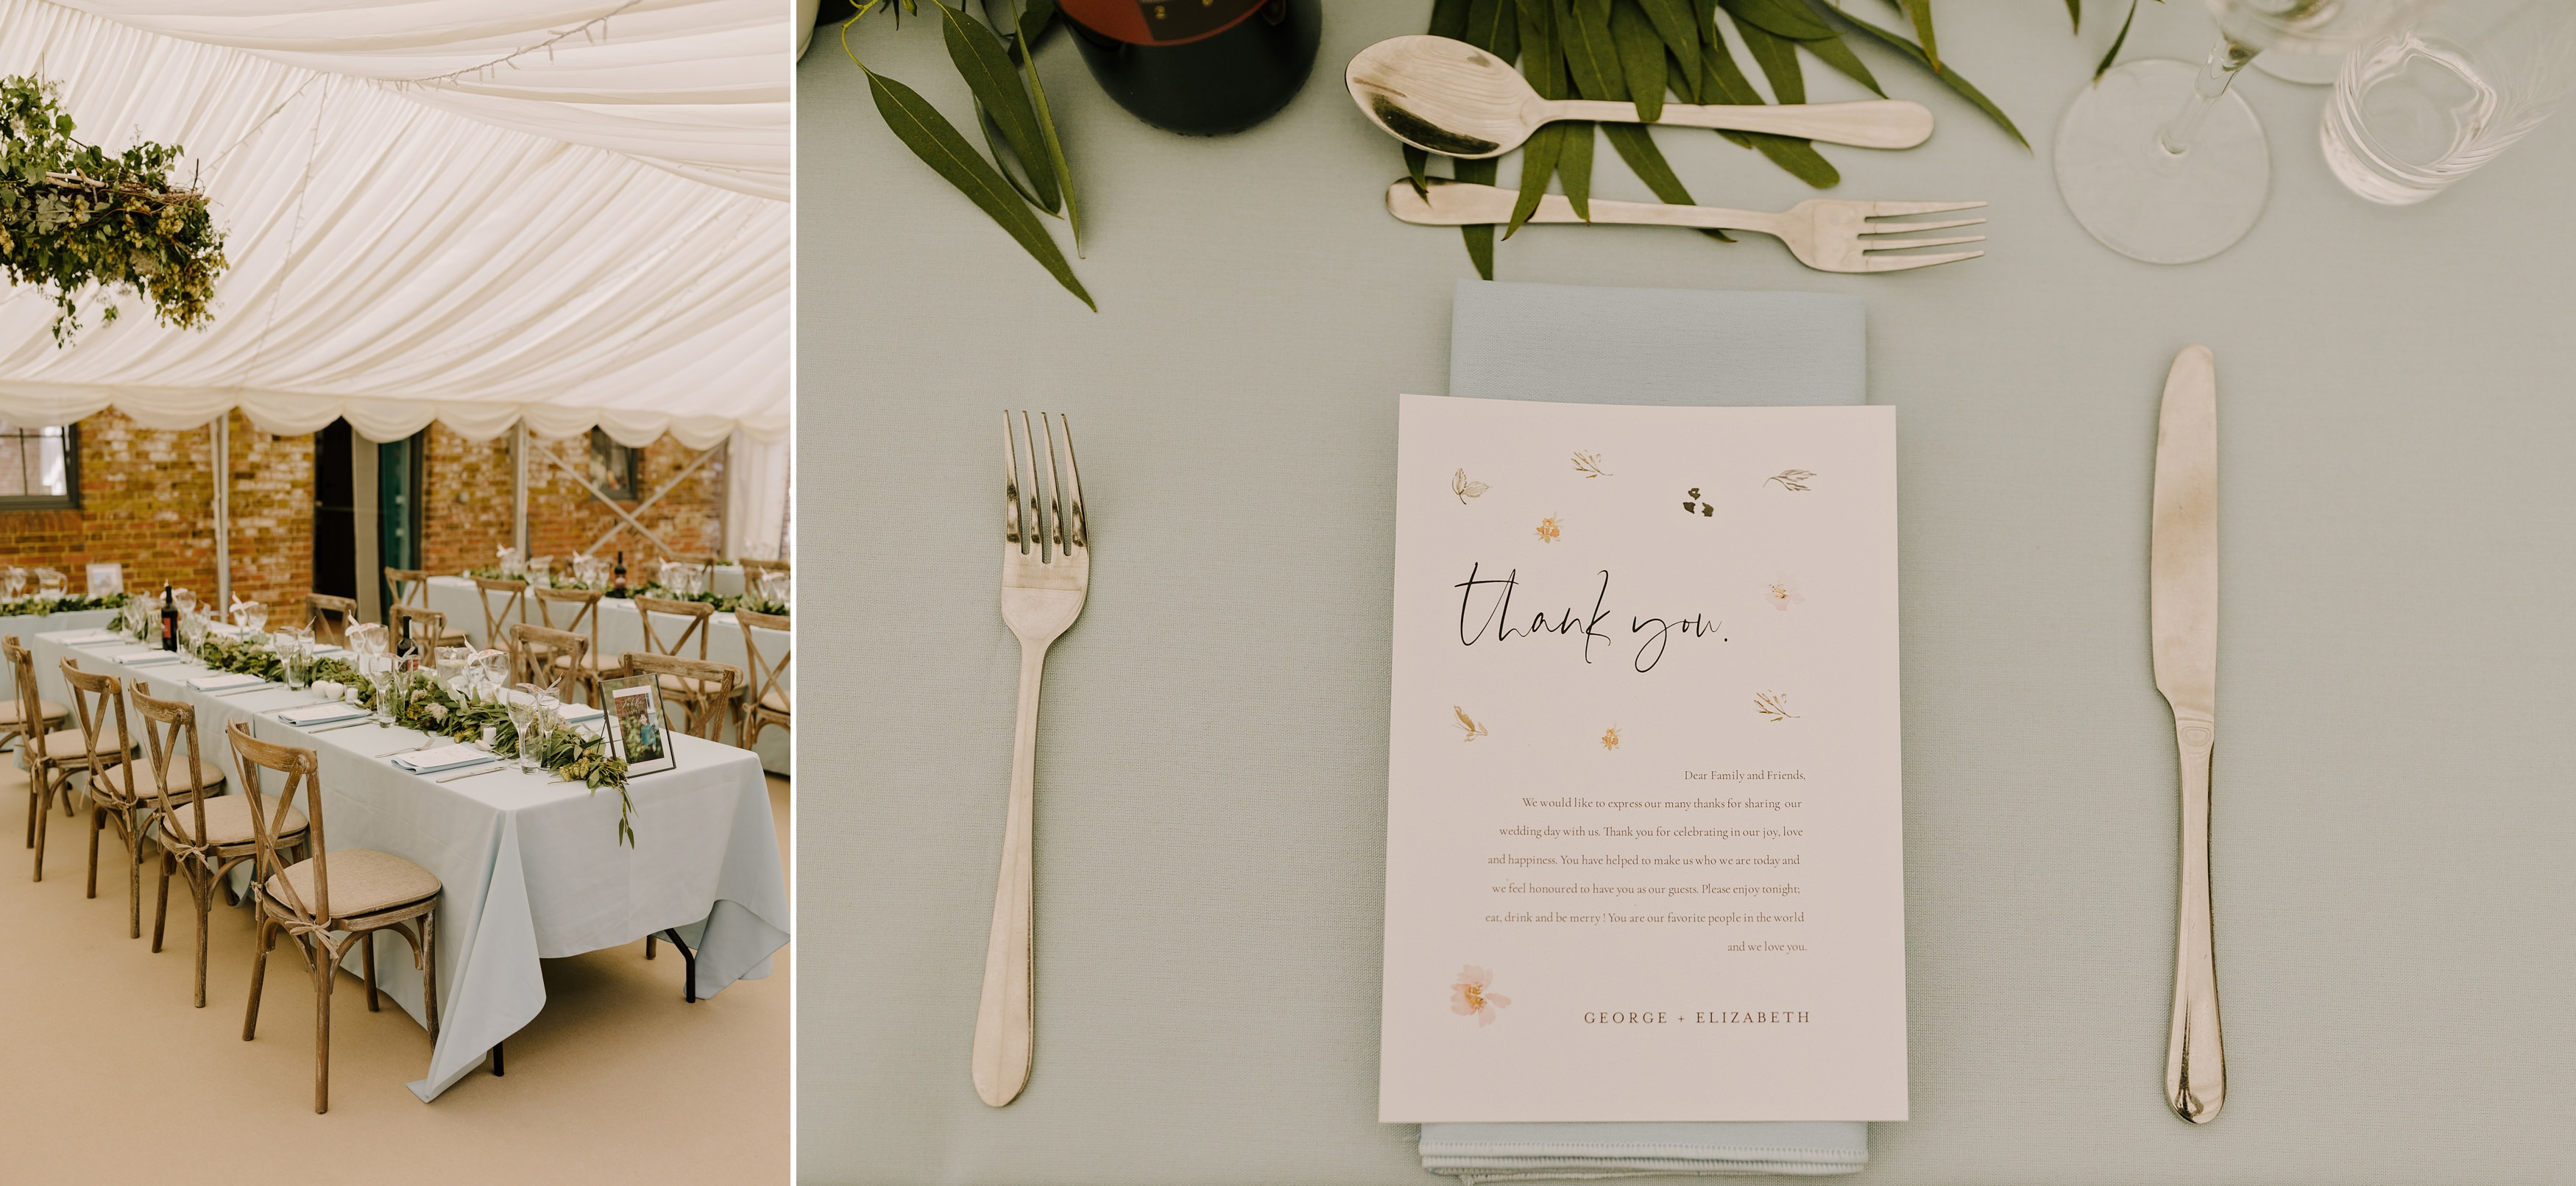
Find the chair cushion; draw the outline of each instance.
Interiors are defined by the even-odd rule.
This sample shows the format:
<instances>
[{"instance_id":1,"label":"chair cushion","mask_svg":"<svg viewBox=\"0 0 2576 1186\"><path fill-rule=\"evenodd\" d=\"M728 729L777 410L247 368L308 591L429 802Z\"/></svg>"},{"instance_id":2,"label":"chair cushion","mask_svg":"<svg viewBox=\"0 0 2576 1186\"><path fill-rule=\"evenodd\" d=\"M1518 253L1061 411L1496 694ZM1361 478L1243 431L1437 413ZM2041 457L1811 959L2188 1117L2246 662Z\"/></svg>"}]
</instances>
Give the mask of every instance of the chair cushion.
<instances>
[{"instance_id":1,"label":"chair cushion","mask_svg":"<svg viewBox=\"0 0 2576 1186\"><path fill-rule=\"evenodd\" d=\"M21 710L18 698L11 696L4 701L0 701L0 731L20 724ZM61 720L68 716L69 710L61 704L48 700L39 700L39 710L46 722Z\"/></svg>"},{"instance_id":2,"label":"chair cushion","mask_svg":"<svg viewBox=\"0 0 2576 1186\"><path fill-rule=\"evenodd\" d=\"M783 715L791 714L791 706L788 696L783 692L773 690L760 697L759 708Z\"/></svg>"},{"instance_id":3,"label":"chair cushion","mask_svg":"<svg viewBox=\"0 0 2576 1186\"><path fill-rule=\"evenodd\" d=\"M169 788L173 794L184 795L197 791L221 787L225 782L224 772L219 764L213 761L201 759L198 769L199 784L194 788L189 785L190 769L184 755L171 759L166 775ZM155 786L148 756L144 756L138 763L136 778L138 791L148 803L155 798Z\"/></svg>"},{"instance_id":4,"label":"chair cushion","mask_svg":"<svg viewBox=\"0 0 2576 1186\"><path fill-rule=\"evenodd\" d=\"M592 653L583 655L581 663L582 669L589 672L598 672L616 666L619 660L612 658L605 660L599 654ZM557 667L571 667L571 659L570 655L556 655L552 657L552 664Z\"/></svg>"},{"instance_id":5,"label":"chair cushion","mask_svg":"<svg viewBox=\"0 0 2576 1186\"><path fill-rule=\"evenodd\" d=\"M159 822L164 831L189 844L210 843L217 846L248 845L255 841L249 796L232 795L205 799L206 836L202 841L194 835L196 811L192 808L184 808L161 817ZM280 838L291 837L307 831L308 823L302 811L289 808L280 826ZM274 822L274 797L260 796L260 807L263 817ZM335 858L333 871L336 876L340 871Z\"/></svg>"},{"instance_id":6,"label":"chair cushion","mask_svg":"<svg viewBox=\"0 0 2576 1186\"><path fill-rule=\"evenodd\" d=\"M86 743L82 731L76 727L58 730L45 734L35 742L36 752L43 757L60 761L75 761L86 755ZM130 745L120 745L112 727L103 734L103 744L99 751L103 756L114 757L130 749Z\"/></svg>"},{"instance_id":7,"label":"chair cushion","mask_svg":"<svg viewBox=\"0 0 2576 1186\"><path fill-rule=\"evenodd\" d=\"M717 694L725 685L720 681L664 674L658 680L664 692L673 696L692 699L700 699ZM733 683L734 692L738 695L744 688L744 682L738 673Z\"/></svg>"},{"instance_id":8,"label":"chair cushion","mask_svg":"<svg viewBox=\"0 0 2576 1186\"><path fill-rule=\"evenodd\" d=\"M427 870L403 858L372 850L352 849L325 853L330 879L332 917L349 918L378 913L427 900L441 892L441 882ZM290 885L308 910L316 905L314 883L317 861L308 858L269 878L266 891L281 902L287 901L284 888Z\"/></svg>"}]
</instances>

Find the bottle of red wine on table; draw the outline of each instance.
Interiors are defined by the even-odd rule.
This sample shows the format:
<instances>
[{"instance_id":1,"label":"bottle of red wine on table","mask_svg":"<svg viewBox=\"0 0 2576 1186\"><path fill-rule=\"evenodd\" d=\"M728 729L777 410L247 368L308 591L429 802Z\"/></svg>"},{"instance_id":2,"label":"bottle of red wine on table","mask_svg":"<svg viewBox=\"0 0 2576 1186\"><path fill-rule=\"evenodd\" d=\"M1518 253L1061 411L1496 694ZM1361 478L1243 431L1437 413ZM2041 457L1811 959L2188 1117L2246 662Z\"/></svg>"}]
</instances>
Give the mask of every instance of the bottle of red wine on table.
<instances>
[{"instance_id":1,"label":"bottle of red wine on table","mask_svg":"<svg viewBox=\"0 0 2576 1186\"><path fill-rule=\"evenodd\" d=\"M622 549L617 552L613 573L613 588L620 593L627 591L627 571Z\"/></svg>"},{"instance_id":2,"label":"bottle of red wine on table","mask_svg":"<svg viewBox=\"0 0 2576 1186\"><path fill-rule=\"evenodd\" d=\"M1316 55L1321 20L1319 0L1058 0L1058 6L1097 81L1117 103L1150 124L1187 135L1218 135L1245 129L1281 109L1302 86Z\"/></svg>"},{"instance_id":3,"label":"bottle of red wine on table","mask_svg":"<svg viewBox=\"0 0 2576 1186\"><path fill-rule=\"evenodd\" d=\"M178 628L179 615L171 585L165 580L164 593L164 603L160 613L162 629L162 649L166 652L174 652L178 650L179 633Z\"/></svg>"}]
</instances>

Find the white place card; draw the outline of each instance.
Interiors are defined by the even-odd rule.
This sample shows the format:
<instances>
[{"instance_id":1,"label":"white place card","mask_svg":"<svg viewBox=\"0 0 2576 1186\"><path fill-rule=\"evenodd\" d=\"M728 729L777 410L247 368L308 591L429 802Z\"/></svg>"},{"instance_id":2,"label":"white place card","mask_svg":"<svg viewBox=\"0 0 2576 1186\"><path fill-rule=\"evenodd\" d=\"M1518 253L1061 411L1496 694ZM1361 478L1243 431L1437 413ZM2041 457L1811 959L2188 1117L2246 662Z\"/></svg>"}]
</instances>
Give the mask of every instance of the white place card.
<instances>
[{"instance_id":1,"label":"white place card","mask_svg":"<svg viewBox=\"0 0 2576 1186\"><path fill-rule=\"evenodd\" d=\"M1907 1105L1893 409L1881 407L1638 407L1403 396L1398 460L1380 1121L1902 1121Z\"/></svg>"}]
</instances>

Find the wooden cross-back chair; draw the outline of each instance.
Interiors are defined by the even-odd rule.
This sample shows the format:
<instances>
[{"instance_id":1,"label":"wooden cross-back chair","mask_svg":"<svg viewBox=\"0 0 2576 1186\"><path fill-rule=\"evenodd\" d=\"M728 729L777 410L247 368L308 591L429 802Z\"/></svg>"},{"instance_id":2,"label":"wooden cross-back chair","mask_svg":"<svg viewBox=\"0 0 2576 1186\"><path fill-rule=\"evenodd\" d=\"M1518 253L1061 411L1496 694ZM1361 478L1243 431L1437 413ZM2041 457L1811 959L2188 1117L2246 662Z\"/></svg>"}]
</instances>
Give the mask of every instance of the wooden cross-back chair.
<instances>
[{"instance_id":1,"label":"wooden cross-back chair","mask_svg":"<svg viewBox=\"0 0 2576 1186\"><path fill-rule=\"evenodd\" d=\"M308 609L308 621L317 640L346 647L348 627L358 622L359 604L352 598L310 592L305 598Z\"/></svg>"},{"instance_id":2,"label":"wooden cross-back chair","mask_svg":"<svg viewBox=\"0 0 2576 1186\"><path fill-rule=\"evenodd\" d=\"M501 580L474 576L486 630L485 637L489 645L498 648L508 624L527 621L526 596L530 588L529 582L524 580ZM494 605L495 595L500 595L501 602L497 612Z\"/></svg>"},{"instance_id":3,"label":"wooden cross-back chair","mask_svg":"<svg viewBox=\"0 0 2576 1186\"><path fill-rule=\"evenodd\" d=\"M588 646L584 656L576 665L560 654L556 662L571 666L576 686L584 688L595 704L598 681L608 663L599 648L599 611L604 594L596 590L566 589L541 587L531 590L541 624L547 628L581 633L587 630ZM559 607L569 614L560 624L553 616Z\"/></svg>"},{"instance_id":4,"label":"wooden cross-back chair","mask_svg":"<svg viewBox=\"0 0 2576 1186\"><path fill-rule=\"evenodd\" d=\"M400 607L411 607L426 612L429 608L428 594L430 574L423 570L402 570L386 566L384 570L385 582L395 595L395 602L389 606L385 624L392 627L396 620L393 611ZM450 631L445 628L443 613L440 618L441 627L439 636L424 640L422 645L426 648L470 645L470 640L460 631ZM396 638L400 639L401 631L396 629Z\"/></svg>"},{"instance_id":5,"label":"wooden cross-back chair","mask_svg":"<svg viewBox=\"0 0 2576 1186\"><path fill-rule=\"evenodd\" d=\"M416 643L425 657L434 656L434 648L471 645L465 637L447 629L445 612L398 604L389 608L390 643L394 653L400 654L407 643Z\"/></svg>"},{"instance_id":6,"label":"wooden cross-back chair","mask_svg":"<svg viewBox=\"0 0 2576 1186\"><path fill-rule=\"evenodd\" d=\"M158 841L161 855L151 951L162 951L172 874L178 872L192 900L196 918L194 1007L205 1008L209 916L214 894L232 869L256 856L253 814L268 804L264 798L249 794L214 797L191 789L218 785L224 777L219 767L203 759L195 710L190 703L151 696L148 684L138 681L130 690L130 698L142 721L146 764L157 809ZM279 846L293 850L304 844L308 828L303 813L290 808L278 819Z\"/></svg>"},{"instance_id":7,"label":"wooden cross-back chair","mask_svg":"<svg viewBox=\"0 0 2576 1186\"><path fill-rule=\"evenodd\" d=\"M578 684L588 663L591 639L571 631L551 629L522 622L510 625L505 648L511 656L511 682L532 684L542 688L555 688L561 698L561 684Z\"/></svg>"},{"instance_id":8,"label":"wooden cross-back chair","mask_svg":"<svg viewBox=\"0 0 2576 1186\"><path fill-rule=\"evenodd\" d=\"M130 938L140 937L140 873L145 830L162 804L161 788L138 785L132 753L135 744L128 716L124 681L112 676L80 670L67 658L60 669L71 692L84 750L82 760L88 775L85 788L90 810L86 897L96 898L101 834L112 824L128 850ZM170 789L182 800L192 799L222 785L219 772L212 782Z\"/></svg>"},{"instance_id":9,"label":"wooden cross-back chair","mask_svg":"<svg viewBox=\"0 0 2576 1186\"><path fill-rule=\"evenodd\" d=\"M792 686L786 675L792 659L791 621L789 616L765 614L737 608L734 615L742 630L750 678L744 693L745 712L738 735L743 748L752 748L765 727L792 728ZM771 631L783 637L774 663L769 662L756 637L760 631Z\"/></svg>"},{"instance_id":10,"label":"wooden cross-back chair","mask_svg":"<svg viewBox=\"0 0 2576 1186\"><path fill-rule=\"evenodd\" d=\"M415 863L393 855L366 849L328 849L316 750L264 742L251 736L244 721L226 725L227 740L235 755L243 792L262 805L250 814L254 832L255 923L254 960L243 1032L245 1042L255 1039L267 955L281 934L293 942L312 974L317 1008L315 1112L327 1112L332 986L349 946L360 947L370 1012L380 1011L373 938L384 930L399 934L411 945L415 966L422 972L426 1027L434 1045L439 1032L434 910L443 888L436 876ZM304 859L287 863L292 810L305 818ZM265 797L260 786L264 772L284 778L274 799Z\"/></svg>"},{"instance_id":11,"label":"wooden cross-back chair","mask_svg":"<svg viewBox=\"0 0 2576 1186\"><path fill-rule=\"evenodd\" d=\"M23 735L19 753L28 780L30 795L26 845L34 851L33 880L41 881L50 808L59 796L67 817L74 815L71 797L73 777L91 770L88 737L77 727ZM22 713L30 717L41 715L32 654L19 644L14 635L0 640L0 656L10 667ZM121 761L127 751L120 746L99 755L103 762Z\"/></svg>"},{"instance_id":12,"label":"wooden cross-back chair","mask_svg":"<svg viewBox=\"0 0 2576 1186\"><path fill-rule=\"evenodd\" d=\"M679 700L669 692L675 681L707 687L707 694L695 701L679 701L687 707L681 731L699 738L720 742L730 715L729 710L736 688L737 669L721 663L641 652L625 652L622 657L622 666L631 673L652 675L664 686L666 700Z\"/></svg>"},{"instance_id":13,"label":"wooden cross-back chair","mask_svg":"<svg viewBox=\"0 0 2576 1186\"><path fill-rule=\"evenodd\" d=\"M747 583L760 574L791 571L791 564L784 560L767 560L744 557L734 561L745 571Z\"/></svg>"},{"instance_id":14,"label":"wooden cross-back chair","mask_svg":"<svg viewBox=\"0 0 2576 1186\"><path fill-rule=\"evenodd\" d=\"M31 734L41 734L59 725L68 715L68 707L39 696L33 709L28 709L14 682L7 704L0 704L0 749ZM32 711L38 715L32 728L26 722L26 714ZM15 644L15 635L8 640ZM13 671L10 678L16 679Z\"/></svg>"},{"instance_id":15,"label":"wooden cross-back chair","mask_svg":"<svg viewBox=\"0 0 2576 1186\"><path fill-rule=\"evenodd\" d=\"M706 662L715 606L702 602L640 597L631 598L638 611L645 648L643 653ZM719 695L719 689L706 679L685 675L655 672L666 698L689 705L693 712L698 705ZM722 698L715 701L728 716L733 712L732 696L744 686L743 672L728 665L721 665L731 678L725 681ZM665 644L660 630L654 624L657 615L688 619L686 625ZM695 655L680 653L695 639Z\"/></svg>"}]
</instances>

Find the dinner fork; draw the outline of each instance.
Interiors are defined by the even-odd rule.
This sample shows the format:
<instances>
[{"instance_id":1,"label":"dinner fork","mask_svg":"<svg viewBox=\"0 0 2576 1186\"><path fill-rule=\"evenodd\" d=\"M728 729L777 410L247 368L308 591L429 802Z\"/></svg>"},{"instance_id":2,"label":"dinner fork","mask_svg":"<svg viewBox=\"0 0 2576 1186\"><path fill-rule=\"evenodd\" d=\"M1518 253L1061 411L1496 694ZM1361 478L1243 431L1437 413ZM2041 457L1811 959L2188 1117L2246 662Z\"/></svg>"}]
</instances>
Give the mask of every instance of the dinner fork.
<instances>
[{"instance_id":1,"label":"dinner fork","mask_svg":"<svg viewBox=\"0 0 2576 1186\"><path fill-rule=\"evenodd\" d=\"M1000 597L1003 619L1022 647L1012 769L1004 841L973 1044L973 1080L979 1096L988 1106L1006 1106L1024 1089L1033 1056L1033 999L1031 995L1034 760L1042 667L1047 649L1077 619L1087 597L1089 556L1087 525L1069 423L1064 416L1036 419L1046 445L1024 411L1015 427L1005 411L1006 514ZM1062 469L1057 466L1057 428L1063 432Z\"/></svg>"},{"instance_id":2,"label":"dinner fork","mask_svg":"<svg viewBox=\"0 0 2576 1186\"><path fill-rule=\"evenodd\" d=\"M1948 212L1983 207L1985 202L1906 202L1809 199L1779 213L1696 206L1591 199L1588 220L1578 215L1566 197L1549 193L1541 199L1529 223L1620 223L1752 231L1779 237L1799 261L1816 270L1855 273L1907 270L1982 256L1981 250L1919 255L1870 254L1984 241L1983 235L1921 239L1891 240L1864 236L1930 231L1982 224L1983 217L1942 222L1872 222L1880 218ZM1467 225L1509 223L1517 197L1515 190L1429 178L1428 193L1418 193L1408 179L1389 186L1387 208L1400 220L1423 225Z\"/></svg>"}]
</instances>

